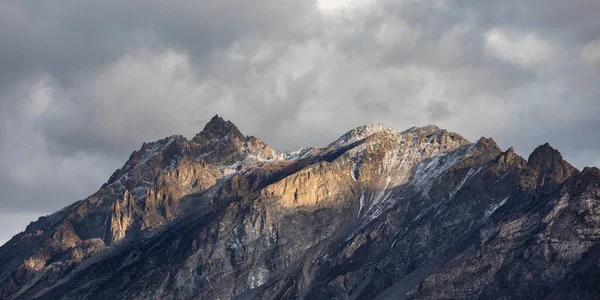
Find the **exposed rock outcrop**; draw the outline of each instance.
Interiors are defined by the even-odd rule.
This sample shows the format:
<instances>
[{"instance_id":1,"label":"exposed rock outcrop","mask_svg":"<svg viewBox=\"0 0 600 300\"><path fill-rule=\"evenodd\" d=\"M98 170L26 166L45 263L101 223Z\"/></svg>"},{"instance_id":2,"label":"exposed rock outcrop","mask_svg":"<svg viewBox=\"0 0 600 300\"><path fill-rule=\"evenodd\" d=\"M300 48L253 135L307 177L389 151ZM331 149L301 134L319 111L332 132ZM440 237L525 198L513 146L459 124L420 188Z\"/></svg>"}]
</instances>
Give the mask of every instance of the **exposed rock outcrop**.
<instances>
[{"instance_id":1,"label":"exposed rock outcrop","mask_svg":"<svg viewBox=\"0 0 600 300\"><path fill-rule=\"evenodd\" d=\"M258 138L243 135L234 124L216 115L192 141L177 135L146 144L132 154L126 164L114 173L98 192L50 216L42 217L0 248L0 299L568 299L594 299L600 297L598 285L600 253L600 169L587 168L580 172L563 159L559 152L546 144L537 148L526 161L511 148L503 152L492 138L481 138L473 144L459 135L432 125L400 131L378 124L354 128L326 147L313 147L285 153L275 151Z\"/></svg>"}]
</instances>

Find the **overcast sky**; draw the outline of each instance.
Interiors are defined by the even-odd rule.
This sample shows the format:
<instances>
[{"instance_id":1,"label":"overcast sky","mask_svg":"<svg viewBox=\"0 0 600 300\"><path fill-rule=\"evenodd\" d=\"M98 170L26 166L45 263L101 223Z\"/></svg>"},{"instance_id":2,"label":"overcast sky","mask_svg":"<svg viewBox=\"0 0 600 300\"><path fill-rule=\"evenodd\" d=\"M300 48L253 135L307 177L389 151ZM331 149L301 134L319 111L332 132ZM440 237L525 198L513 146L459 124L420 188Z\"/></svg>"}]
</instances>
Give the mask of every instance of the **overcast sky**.
<instances>
[{"instance_id":1,"label":"overcast sky","mask_svg":"<svg viewBox=\"0 0 600 300\"><path fill-rule=\"evenodd\" d=\"M185 0L58 0L52 1L6 0L0 1L0 216L0 245L41 215L49 214L96 191L142 142L153 141L176 133L191 137L216 113L236 123L243 133L261 138L278 150L290 150L309 145L325 145L355 126L380 122L401 130L417 125L436 124L476 141L480 136L493 137L504 150L512 145L525 158L538 145L548 141L578 168L588 165L600 165L600 0L417 1L413 0L316 0L189 1Z\"/></svg>"}]
</instances>

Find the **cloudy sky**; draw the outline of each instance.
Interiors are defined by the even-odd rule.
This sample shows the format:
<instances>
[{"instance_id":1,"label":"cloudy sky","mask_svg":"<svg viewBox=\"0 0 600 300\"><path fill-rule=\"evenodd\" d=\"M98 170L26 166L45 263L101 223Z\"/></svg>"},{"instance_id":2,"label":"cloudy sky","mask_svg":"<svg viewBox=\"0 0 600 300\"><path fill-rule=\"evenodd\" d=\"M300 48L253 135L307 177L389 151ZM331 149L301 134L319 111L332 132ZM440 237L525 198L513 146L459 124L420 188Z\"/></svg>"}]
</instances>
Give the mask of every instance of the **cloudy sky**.
<instances>
[{"instance_id":1,"label":"cloudy sky","mask_svg":"<svg viewBox=\"0 0 600 300\"><path fill-rule=\"evenodd\" d=\"M525 157L538 145L548 141L579 169L586 165L600 166L600 17L600 0L517 0L495 1L467 0L305 0L199 1L177 0L105 0L101 1L61 0L52 1L4 0L0 2L0 228L0 244L24 228L26 224L96 191L141 143L179 133L191 138L216 113L235 122L244 134L259 136L278 150L290 150L309 145L325 145L349 129L362 124L383 123L401 130L416 125L436 124L476 141L480 136L493 137L504 150L512 145Z\"/></svg>"}]
</instances>

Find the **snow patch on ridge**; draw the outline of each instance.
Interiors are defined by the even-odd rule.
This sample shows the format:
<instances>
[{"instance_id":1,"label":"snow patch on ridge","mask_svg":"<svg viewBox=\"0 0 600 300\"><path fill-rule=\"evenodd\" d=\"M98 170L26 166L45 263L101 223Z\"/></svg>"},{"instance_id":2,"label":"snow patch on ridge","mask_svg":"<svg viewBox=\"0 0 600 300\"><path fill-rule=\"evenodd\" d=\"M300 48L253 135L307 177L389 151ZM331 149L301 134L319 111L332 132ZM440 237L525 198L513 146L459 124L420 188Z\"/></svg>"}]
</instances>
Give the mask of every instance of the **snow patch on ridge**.
<instances>
[{"instance_id":1,"label":"snow patch on ridge","mask_svg":"<svg viewBox=\"0 0 600 300\"><path fill-rule=\"evenodd\" d=\"M125 164L121 170L127 172L122 173L120 177L107 186L111 186L116 187L116 191L120 191L124 189L124 184L122 183L130 178L130 172L135 169L145 166L147 163L158 155L162 153L176 140L177 136L171 136L169 137L158 141L143 145L141 150L143 153L138 163L137 162L134 166L130 160ZM183 154L184 150L183 145L180 152L180 153L170 161L168 165L161 171L165 172L165 173L174 168L177 163Z\"/></svg>"},{"instance_id":2,"label":"snow patch on ridge","mask_svg":"<svg viewBox=\"0 0 600 300\"><path fill-rule=\"evenodd\" d=\"M366 149L364 149L360 154L355 157L351 158L351 160L353 163L353 167L351 171L351 177L356 181L359 179L359 175L360 169L362 165L364 156L366 151Z\"/></svg>"},{"instance_id":3,"label":"snow patch on ridge","mask_svg":"<svg viewBox=\"0 0 600 300\"><path fill-rule=\"evenodd\" d=\"M453 166L458 163L463 156L472 148L474 144L472 144L465 150L460 150L450 153L445 153L432 157L427 161L420 163L416 166L412 182L418 192L419 191L425 199L429 199L429 193L435 181L439 179L442 174L443 174Z\"/></svg>"},{"instance_id":4,"label":"snow patch on ridge","mask_svg":"<svg viewBox=\"0 0 600 300\"><path fill-rule=\"evenodd\" d=\"M288 151L284 153L280 154L282 159L290 161L292 161L306 158L307 157L312 154L313 154L314 148L312 147L305 147L295 151Z\"/></svg>"},{"instance_id":5,"label":"snow patch on ridge","mask_svg":"<svg viewBox=\"0 0 600 300\"><path fill-rule=\"evenodd\" d=\"M459 192L467 181L472 177L479 173L482 168L481 166L477 168L471 168L462 180L449 194L449 200L453 199L455 195Z\"/></svg>"},{"instance_id":6,"label":"snow patch on ridge","mask_svg":"<svg viewBox=\"0 0 600 300\"><path fill-rule=\"evenodd\" d=\"M400 134L400 132L395 129L385 125L377 123L378 124L360 126L353 129L343 135L337 140L328 146L339 148L337 147L342 147L363 139L377 133L384 132L394 134Z\"/></svg>"},{"instance_id":7,"label":"snow patch on ridge","mask_svg":"<svg viewBox=\"0 0 600 300\"><path fill-rule=\"evenodd\" d=\"M359 218L365 203L365 188L363 187L361 194L361 196L359 202L359 209L358 213L357 218Z\"/></svg>"},{"instance_id":8,"label":"snow patch on ridge","mask_svg":"<svg viewBox=\"0 0 600 300\"><path fill-rule=\"evenodd\" d=\"M143 155L136 167L139 166L146 164L149 160L153 158L160 153L161 153L176 139L173 137L169 137L166 143L162 144L158 142L153 143L149 144L149 148L145 150Z\"/></svg>"},{"instance_id":9,"label":"snow patch on ridge","mask_svg":"<svg viewBox=\"0 0 600 300\"><path fill-rule=\"evenodd\" d=\"M503 206L507 202L510 197L511 196L508 196L502 200L498 203L492 205L485 211L484 216L484 222L499 208Z\"/></svg>"}]
</instances>

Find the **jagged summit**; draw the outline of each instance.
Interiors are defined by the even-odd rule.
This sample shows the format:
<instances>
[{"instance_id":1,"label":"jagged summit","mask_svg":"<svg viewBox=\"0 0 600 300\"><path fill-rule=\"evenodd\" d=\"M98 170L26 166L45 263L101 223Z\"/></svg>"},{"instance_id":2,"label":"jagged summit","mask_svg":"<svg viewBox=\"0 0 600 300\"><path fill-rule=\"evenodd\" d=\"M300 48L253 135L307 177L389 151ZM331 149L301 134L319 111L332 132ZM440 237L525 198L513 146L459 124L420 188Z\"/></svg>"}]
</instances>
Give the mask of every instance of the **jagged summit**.
<instances>
[{"instance_id":1,"label":"jagged summit","mask_svg":"<svg viewBox=\"0 0 600 300\"><path fill-rule=\"evenodd\" d=\"M560 152L551 146L547 142L535 148L528 158L528 166L534 169L540 170L557 167L558 166L564 168L570 172L571 172L577 169L564 160Z\"/></svg>"},{"instance_id":2,"label":"jagged summit","mask_svg":"<svg viewBox=\"0 0 600 300\"><path fill-rule=\"evenodd\" d=\"M466 143L469 142L457 133L449 132L445 129L442 129L434 125L429 125L422 127L412 127L407 130L401 132L391 127L378 123L375 124L359 126L349 131L343 135L334 142L329 145L332 146L341 146L350 144L376 134L383 133L394 135L407 135L411 134L420 137L434 137L438 140L444 138L444 136L459 140Z\"/></svg>"},{"instance_id":3,"label":"jagged summit","mask_svg":"<svg viewBox=\"0 0 600 300\"><path fill-rule=\"evenodd\" d=\"M539 146L532 152L527 161L527 164L532 173L536 175L536 186L540 187L553 188L561 184L575 174L579 173L579 171L569 163L564 160L560 152L552 147L551 147L549 143L544 144Z\"/></svg>"},{"instance_id":4,"label":"jagged summit","mask_svg":"<svg viewBox=\"0 0 600 300\"><path fill-rule=\"evenodd\" d=\"M218 115L213 116L209 122L205 125L204 129L193 138L193 140L199 143L217 141L221 139L227 138L232 139L242 139L245 137L234 124L230 120L225 120L217 114Z\"/></svg>"},{"instance_id":5,"label":"jagged summit","mask_svg":"<svg viewBox=\"0 0 600 300\"><path fill-rule=\"evenodd\" d=\"M215 115L192 140L175 135L143 145L96 193L32 224L0 248L0 299L345 299L545 299L557 295L564 299L597 299L600 295L596 287L600 274L586 267L600 265L600 209L600 169L590 167L580 173L547 143L535 149L527 162L511 148L503 152L492 138L482 138L473 143L456 134L433 125L412 128L402 132L378 123L354 128L329 145L279 153L256 137L244 136L233 123ZM583 274L590 285L574 285Z\"/></svg>"},{"instance_id":6,"label":"jagged summit","mask_svg":"<svg viewBox=\"0 0 600 300\"><path fill-rule=\"evenodd\" d=\"M442 130L444 130L439 127L435 125L429 124L431 125L421 126L414 126L402 132L405 133L416 133L421 135L426 134L432 133L433 132L437 132Z\"/></svg>"},{"instance_id":7,"label":"jagged summit","mask_svg":"<svg viewBox=\"0 0 600 300\"><path fill-rule=\"evenodd\" d=\"M397 130L391 127L378 123L370 125L363 125L355 128L349 131L332 143L331 142L330 146L338 146L350 144L356 141L360 140L377 133L383 132L391 134L400 134Z\"/></svg>"}]
</instances>

